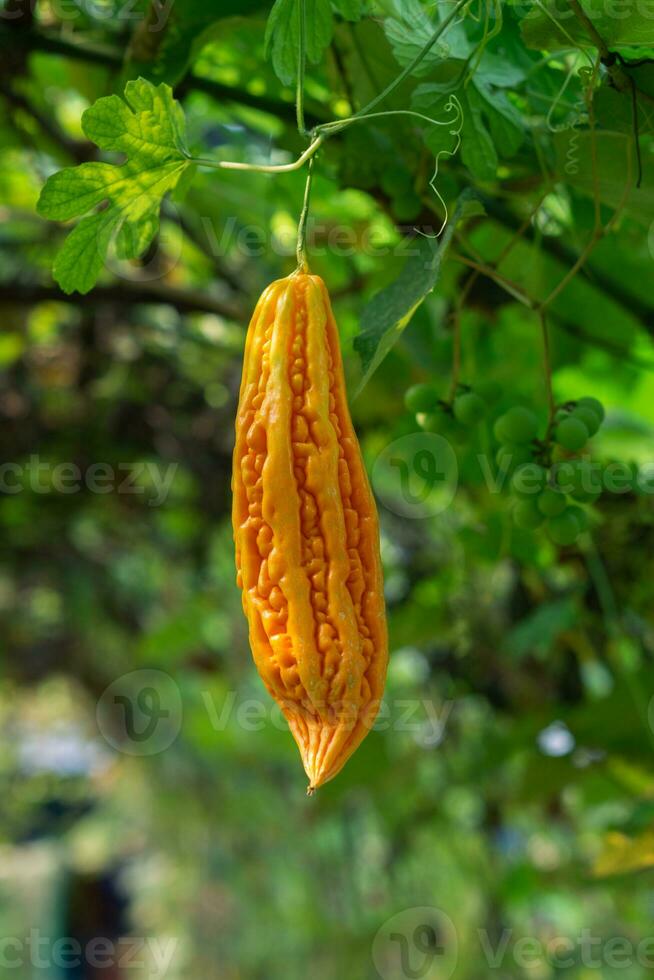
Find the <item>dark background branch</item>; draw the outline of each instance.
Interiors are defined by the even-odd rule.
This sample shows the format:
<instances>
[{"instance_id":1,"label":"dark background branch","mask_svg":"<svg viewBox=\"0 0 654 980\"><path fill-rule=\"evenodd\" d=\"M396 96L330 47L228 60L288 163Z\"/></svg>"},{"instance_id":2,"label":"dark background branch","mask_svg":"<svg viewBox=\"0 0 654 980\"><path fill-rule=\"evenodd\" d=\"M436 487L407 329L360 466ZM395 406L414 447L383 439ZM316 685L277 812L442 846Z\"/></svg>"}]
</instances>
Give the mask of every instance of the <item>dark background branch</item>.
<instances>
[{"instance_id":1,"label":"dark background branch","mask_svg":"<svg viewBox=\"0 0 654 980\"><path fill-rule=\"evenodd\" d=\"M155 283L145 283L124 280L114 285L96 285L90 295L75 294L67 295L55 285L0 283L0 302L16 304L32 304L47 301L57 301L84 307L106 304L121 306L130 306L138 303L171 305L181 313L208 312L239 323L247 320L247 312L241 307L210 295Z\"/></svg>"}]
</instances>

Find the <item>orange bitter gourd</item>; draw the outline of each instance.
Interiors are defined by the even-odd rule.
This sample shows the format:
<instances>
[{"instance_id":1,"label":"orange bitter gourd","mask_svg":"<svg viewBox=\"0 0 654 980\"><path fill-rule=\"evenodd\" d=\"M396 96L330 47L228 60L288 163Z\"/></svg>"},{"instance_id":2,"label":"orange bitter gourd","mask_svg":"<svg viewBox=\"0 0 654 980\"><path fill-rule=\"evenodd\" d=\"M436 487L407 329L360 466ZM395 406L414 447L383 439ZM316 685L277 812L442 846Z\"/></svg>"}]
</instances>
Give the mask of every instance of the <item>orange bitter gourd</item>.
<instances>
[{"instance_id":1,"label":"orange bitter gourd","mask_svg":"<svg viewBox=\"0 0 654 980\"><path fill-rule=\"evenodd\" d=\"M233 523L238 574L254 660L266 688L279 705L297 742L309 781L309 793L336 775L367 734L377 713L383 692L387 663L387 641L377 513L347 405L338 333L325 284L319 277L299 272L268 285L258 302L248 330L236 426L236 441L233 460Z\"/></svg>"}]
</instances>

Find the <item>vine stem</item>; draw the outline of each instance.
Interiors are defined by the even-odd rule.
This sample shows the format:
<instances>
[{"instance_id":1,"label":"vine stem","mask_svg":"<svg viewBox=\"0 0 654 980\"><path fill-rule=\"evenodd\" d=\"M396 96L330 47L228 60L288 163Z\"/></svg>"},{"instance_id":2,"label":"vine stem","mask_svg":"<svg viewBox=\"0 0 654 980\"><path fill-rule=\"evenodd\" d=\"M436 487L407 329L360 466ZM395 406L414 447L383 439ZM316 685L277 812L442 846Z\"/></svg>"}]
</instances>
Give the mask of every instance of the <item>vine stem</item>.
<instances>
[{"instance_id":1,"label":"vine stem","mask_svg":"<svg viewBox=\"0 0 654 980\"><path fill-rule=\"evenodd\" d=\"M298 170L315 155L323 141L351 124L371 115L371 110L396 89L417 67L463 8L470 4L472 0L458 0L453 10L438 27L417 55L382 92L356 113L344 119L318 125L311 132L312 140L308 147L296 160L289 164L275 165L255 164L231 161L215 161L204 159L189 158L195 163L217 169L226 169L265 173L283 173ZM305 4L306 0L302 0L300 7L300 55L298 67L298 82L296 96L296 111L298 127L303 135L308 135L305 128L304 111L304 80L306 57L306 15ZM401 111L423 118L431 123L435 120L409 110L397 110L394 114Z\"/></svg>"},{"instance_id":2,"label":"vine stem","mask_svg":"<svg viewBox=\"0 0 654 980\"><path fill-rule=\"evenodd\" d=\"M441 22L428 41L416 56L383 91L357 112L343 120L337 120L317 126L311 132L311 142L304 152L294 161L288 164L277 165L255 164L232 161L214 161L194 158L195 163L213 168L264 173L284 173L299 170L308 161L308 171L302 210L300 215L296 250L298 271L303 272L309 270L306 255L306 231L310 199L314 157L324 140L351 124L373 115L372 110L399 86L415 69L426 56L463 8L470 4L471 0L458 0L452 12ZM298 129L302 135L309 135L305 128L304 105L304 84L306 64L306 0L299 0L300 39L299 44L298 75L296 93L296 112ZM419 117L432 123L436 121L421 114L407 110L408 114ZM388 113L375 113L374 116L397 114L392 111Z\"/></svg>"},{"instance_id":3,"label":"vine stem","mask_svg":"<svg viewBox=\"0 0 654 980\"><path fill-rule=\"evenodd\" d=\"M587 90L587 103L589 119L594 209L594 225L591 237L574 264L538 307L539 312L547 310L585 264L598 244L611 230L617 221L626 203L630 191L632 176L631 144L627 143L627 178L622 197L613 215L606 224L602 223L599 167L593 95L593 89L602 62L598 58Z\"/></svg>"},{"instance_id":4,"label":"vine stem","mask_svg":"<svg viewBox=\"0 0 654 980\"><path fill-rule=\"evenodd\" d=\"M429 52L440 37L444 33L461 10L471 2L471 0L459 0L450 14L441 23L438 28L416 56L394 80L380 93L350 118L358 118L366 115L398 87L411 74Z\"/></svg>"},{"instance_id":5,"label":"vine stem","mask_svg":"<svg viewBox=\"0 0 654 980\"><path fill-rule=\"evenodd\" d=\"M452 374L449 396L448 400L450 404L454 401L459 383L461 368L461 318L463 308L471 290L481 275L489 276L492 268L484 266L483 262L476 267L469 266L470 272L458 296L453 316L453 341ZM551 189L549 184L542 192L536 205L516 231L505 245L494 264L495 270L508 255L523 235ZM508 282L506 280L502 284L505 289ZM465 241L460 243L465 247Z\"/></svg>"},{"instance_id":6,"label":"vine stem","mask_svg":"<svg viewBox=\"0 0 654 980\"><path fill-rule=\"evenodd\" d=\"M480 270L471 269L456 302L453 318L453 341L452 364L452 374L448 402L451 406L454 401L459 383L461 371L461 328L462 312L469 293L480 275Z\"/></svg>"},{"instance_id":7,"label":"vine stem","mask_svg":"<svg viewBox=\"0 0 654 980\"><path fill-rule=\"evenodd\" d=\"M544 372L548 403L548 431L550 430L554 421L555 413L556 409L552 386L551 350L549 332L546 313L545 309L541 307L538 312L541 328L543 347L543 354Z\"/></svg>"},{"instance_id":8,"label":"vine stem","mask_svg":"<svg viewBox=\"0 0 654 980\"><path fill-rule=\"evenodd\" d=\"M297 262L297 271L301 273L307 273L309 268L306 256L306 234L309 210L311 189L313 174L314 157L312 156L309 160L302 210L299 219L298 226L296 252Z\"/></svg>"},{"instance_id":9,"label":"vine stem","mask_svg":"<svg viewBox=\"0 0 654 980\"><path fill-rule=\"evenodd\" d=\"M461 366L461 325L462 301L458 302L454 313L453 336L452 373L448 402L451 405L454 401L457 391L459 382ZM473 271L468 280L477 274Z\"/></svg>"},{"instance_id":10,"label":"vine stem","mask_svg":"<svg viewBox=\"0 0 654 980\"><path fill-rule=\"evenodd\" d=\"M445 20L440 23L437 29L416 56L385 89L359 110L345 119L321 124L313 130L317 133L334 134L355 122L373 117L372 110L398 87L415 69L422 61L459 13L472 0L458 0L457 4ZM374 114L375 116L389 114L389 113ZM396 112L407 112L407 110L396 110ZM413 115L421 115L418 113L409 113Z\"/></svg>"},{"instance_id":11,"label":"vine stem","mask_svg":"<svg viewBox=\"0 0 654 980\"><path fill-rule=\"evenodd\" d=\"M304 111L304 89L306 65L306 0L298 0L299 8L299 49L297 83L296 92L296 112L298 129L301 135L307 135Z\"/></svg>"},{"instance_id":12,"label":"vine stem","mask_svg":"<svg viewBox=\"0 0 654 980\"><path fill-rule=\"evenodd\" d=\"M535 309L535 302L518 287L515 283L498 273L496 269L482 262L477 262L470 258L459 253L450 252L449 257L453 260L458 262L476 271L480 274L486 276L499 285L508 293L529 309Z\"/></svg>"},{"instance_id":13,"label":"vine stem","mask_svg":"<svg viewBox=\"0 0 654 980\"><path fill-rule=\"evenodd\" d=\"M196 164L217 169L225 169L264 173L285 173L299 170L317 151L324 140L323 135L318 135L312 141L305 151L294 161L288 164L273 165L248 163L233 161L216 161L204 159L190 158Z\"/></svg>"}]
</instances>

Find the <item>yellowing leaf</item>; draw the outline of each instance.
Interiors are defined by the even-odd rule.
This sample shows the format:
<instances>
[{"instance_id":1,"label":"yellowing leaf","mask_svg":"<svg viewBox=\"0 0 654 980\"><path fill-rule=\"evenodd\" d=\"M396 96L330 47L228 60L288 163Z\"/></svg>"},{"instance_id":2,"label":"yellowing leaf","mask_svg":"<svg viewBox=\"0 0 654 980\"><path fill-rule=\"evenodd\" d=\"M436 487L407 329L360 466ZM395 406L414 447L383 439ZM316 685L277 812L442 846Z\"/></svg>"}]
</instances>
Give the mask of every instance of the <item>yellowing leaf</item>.
<instances>
[{"instance_id":1,"label":"yellowing leaf","mask_svg":"<svg viewBox=\"0 0 654 980\"><path fill-rule=\"evenodd\" d=\"M606 835L604 841L604 849L596 860L593 871L596 877L601 877L638 871L654 866L654 830L648 830L635 837L630 837L620 832L611 832Z\"/></svg>"}]
</instances>

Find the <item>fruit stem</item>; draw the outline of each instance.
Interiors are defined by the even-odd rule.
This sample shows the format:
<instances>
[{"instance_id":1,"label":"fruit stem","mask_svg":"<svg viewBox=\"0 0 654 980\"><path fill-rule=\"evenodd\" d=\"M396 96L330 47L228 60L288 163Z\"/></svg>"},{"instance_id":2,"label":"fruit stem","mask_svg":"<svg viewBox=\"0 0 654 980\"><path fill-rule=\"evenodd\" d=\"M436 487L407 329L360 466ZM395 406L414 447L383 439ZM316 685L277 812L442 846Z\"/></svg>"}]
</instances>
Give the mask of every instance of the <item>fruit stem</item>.
<instances>
[{"instance_id":1,"label":"fruit stem","mask_svg":"<svg viewBox=\"0 0 654 980\"><path fill-rule=\"evenodd\" d=\"M309 162L302 209L298 223L297 244L296 248L297 266L297 271L306 274L309 270L306 254L306 234L309 211L311 187L312 182L314 158L310 157Z\"/></svg>"}]
</instances>

